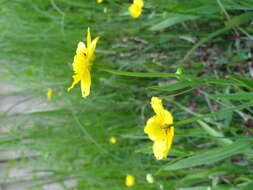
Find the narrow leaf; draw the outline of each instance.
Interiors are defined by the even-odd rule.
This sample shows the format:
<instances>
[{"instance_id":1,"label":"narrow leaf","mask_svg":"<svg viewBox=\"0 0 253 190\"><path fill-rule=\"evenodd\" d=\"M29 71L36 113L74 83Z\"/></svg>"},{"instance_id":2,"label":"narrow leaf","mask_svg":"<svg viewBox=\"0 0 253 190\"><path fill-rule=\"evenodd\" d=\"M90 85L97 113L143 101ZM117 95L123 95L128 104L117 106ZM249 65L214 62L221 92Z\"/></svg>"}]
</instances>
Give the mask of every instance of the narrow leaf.
<instances>
[{"instance_id":1,"label":"narrow leaf","mask_svg":"<svg viewBox=\"0 0 253 190\"><path fill-rule=\"evenodd\" d=\"M126 76L141 77L180 77L180 75L179 74L171 73L150 73L136 72L132 72L120 71L107 68L99 66L94 66L95 68L99 70L104 71L115 74L120 75Z\"/></svg>"},{"instance_id":2,"label":"narrow leaf","mask_svg":"<svg viewBox=\"0 0 253 190\"><path fill-rule=\"evenodd\" d=\"M251 78L252 79L248 78L245 78L233 75L230 75L226 78L230 78L235 80L238 81L246 86L251 89L253 89L253 79Z\"/></svg>"},{"instance_id":3,"label":"narrow leaf","mask_svg":"<svg viewBox=\"0 0 253 190\"><path fill-rule=\"evenodd\" d=\"M250 142L237 142L230 145L219 148L215 148L204 152L198 153L190 157L180 160L177 162L171 165L168 165L161 169L167 171L176 170L194 167L199 166L205 164L211 164L215 162L223 160L233 155L240 153L244 151L251 146L252 143Z\"/></svg>"},{"instance_id":4,"label":"narrow leaf","mask_svg":"<svg viewBox=\"0 0 253 190\"><path fill-rule=\"evenodd\" d=\"M165 85L157 86L150 86L149 88L162 91L172 91L182 89L188 87L192 85L192 82L184 80L174 83Z\"/></svg>"},{"instance_id":5,"label":"narrow leaf","mask_svg":"<svg viewBox=\"0 0 253 190\"><path fill-rule=\"evenodd\" d=\"M222 94L210 95L210 97L217 98L229 99L238 100L253 100L253 92L248 92L250 93L243 93L227 94Z\"/></svg>"},{"instance_id":6,"label":"narrow leaf","mask_svg":"<svg viewBox=\"0 0 253 190\"><path fill-rule=\"evenodd\" d=\"M243 109L248 107L253 106L253 101L247 103L245 103L238 106L236 106L220 110L216 112L214 112L200 116L194 117L190 119L183 120L178 122L175 122L174 125L177 126L183 125L194 122L198 120L204 119L210 117L221 114L237 110Z\"/></svg>"},{"instance_id":7,"label":"narrow leaf","mask_svg":"<svg viewBox=\"0 0 253 190\"><path fill-rule=\"evenodd\" d=\"M172 26L176 24L180 24L181 23L189 20L193 20L198 18L198 16L192 15L175 14L170 14L167 19L151 27L151 28L149 29L154 31L164 29L168 27Z\"/></svg>"}]
</instances>

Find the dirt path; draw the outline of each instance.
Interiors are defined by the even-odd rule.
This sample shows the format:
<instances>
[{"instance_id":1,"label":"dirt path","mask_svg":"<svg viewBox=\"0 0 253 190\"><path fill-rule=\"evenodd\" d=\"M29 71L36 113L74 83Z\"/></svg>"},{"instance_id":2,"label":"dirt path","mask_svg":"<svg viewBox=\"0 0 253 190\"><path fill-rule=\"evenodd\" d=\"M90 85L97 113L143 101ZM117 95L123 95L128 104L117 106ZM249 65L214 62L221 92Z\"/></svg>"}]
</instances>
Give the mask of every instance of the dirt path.
<instances>
[{"instance_id":1,"label":"dirt path","mask_svg":"<svg viewBox=\"0 0 253 190\"><path fill-rule=\"evenodd\" d=\"M8 131L19 125L15 122L20 118L19 113L28 112L32 110L37 110L50 109L50 104L46 101L46 97L38 97L34 98L32 95L26 94L16 87L12 85L4 83L0 83L0 114L2 118L0 121L0 139L5 137ZM15 150L11 150L2 152L0 152L0 190L25 190L33 184L32 179L34 175L32 171L32 166L30 167L19 166L18 162L20 162L20 155L21 151ZM49 185L44 185L43 188L45 190L63 190L62 186L55 184L51 184ZM17 163L14 168L10 167L9 160L15 160ZM73 181L64 182L64 186L72 186L76 183ZM29 125L29 122L25 124Z\"/></svg>"}]
</instances>

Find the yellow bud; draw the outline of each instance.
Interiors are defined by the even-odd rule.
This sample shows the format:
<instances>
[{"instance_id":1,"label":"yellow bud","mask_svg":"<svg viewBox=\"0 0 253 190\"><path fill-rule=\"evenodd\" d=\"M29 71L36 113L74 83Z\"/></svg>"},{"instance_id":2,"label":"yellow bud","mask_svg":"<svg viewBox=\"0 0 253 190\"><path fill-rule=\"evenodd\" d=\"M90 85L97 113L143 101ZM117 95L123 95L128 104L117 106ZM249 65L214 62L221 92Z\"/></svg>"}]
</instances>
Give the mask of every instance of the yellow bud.
<instances>
[{"instance_id":1,"label":"yellow bud","mask_svg":"<svg viewBox=\"0 0 253 190\"><path fill-rule=\"evenodd\" d=\"M111 137L109 140L111 144L116 144L117 140L115 137Z\"/></svg>"},{"instance_id":2,"label":"yellow bud","mask_svg":"<svg viewBox=\"0 0 253 190\"><path fill-rule=\"evenodd\" d=\"M52 96L52 89L50 88L48 88L47 95L47 100L51 100Z\"/></svg>"},{"instance_id":3,"label":"yellow bud","mask_svg":"<svg viewBox=\"0 0 253 190\"><path fill-rule=\"evenodd\" d=\"M150 175L149 172L146 176L146 178L147 182L151 184L154 183L154 179L151 173Z\"/></svg>"},{"instance_id":4,"label":"yellow bud","mask_svg":"<svg viewBox=\"0 0 253 190\"><path fill-rule=\"evenodd\" d=\"M134 186L135 182L135 177L132 175L128 174L126 177L125 181L125 185L128 187L130 187Z\"/></svg>"}]
</instances>

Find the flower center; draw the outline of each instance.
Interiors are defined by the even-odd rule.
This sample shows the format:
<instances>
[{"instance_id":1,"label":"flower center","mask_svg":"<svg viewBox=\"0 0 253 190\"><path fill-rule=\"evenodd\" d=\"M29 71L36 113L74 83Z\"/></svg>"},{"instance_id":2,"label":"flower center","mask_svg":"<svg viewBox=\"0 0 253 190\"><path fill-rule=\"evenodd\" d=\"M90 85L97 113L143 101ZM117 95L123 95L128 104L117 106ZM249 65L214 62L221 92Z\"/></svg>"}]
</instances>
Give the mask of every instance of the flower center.
<instances>
[{"instance_id":1,"label":"flower center","mask_svg":"<svg viewBox=\"0 0 253 190\"><path fill-rule=\"evenodd\" d=\"M168 129L174 125L172 124L164 124L162 127L161 125L161 129Z\"/></svg>"}]
</instances>

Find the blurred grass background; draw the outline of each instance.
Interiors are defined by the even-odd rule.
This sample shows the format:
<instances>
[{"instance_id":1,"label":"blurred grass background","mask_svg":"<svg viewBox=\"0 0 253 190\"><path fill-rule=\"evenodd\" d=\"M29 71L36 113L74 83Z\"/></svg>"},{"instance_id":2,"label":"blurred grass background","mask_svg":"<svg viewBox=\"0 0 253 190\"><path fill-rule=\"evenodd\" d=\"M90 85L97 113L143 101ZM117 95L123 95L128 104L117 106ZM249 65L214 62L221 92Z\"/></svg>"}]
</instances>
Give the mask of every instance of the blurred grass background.
<instances>
[{"instance_id":1,"label":"blurred grass background","mask_svg":"<svg viewBox=\"0 0 253 190\"><path fill-rule=\"evenodd\" d=\"M60 183L63 189L68 189L62 182L73 179L77 185L69 189L126 189L124 184L125 176L130 173L136 177L136 184L130 189L179 189L183 190L222 189L253 189L252 161L253 157L252 144L253 83L252 36L253 0L219 0L210 1L196 0L166 0L146 1L143 13L139 19L131 19L128 8L132 1L124 0L105 0L101 5L91 0L0 0L0 47L0 83L17 86L17 91L1 94L1 99L16 94L27 96L27 100L40 100L45 107L15 112L15 106L0 115L2 129L9 125L9 130L2 133L0 141L0 152L13 150L20 152L20 160L9 160L7 170L18 165L32 167L34 175L31 189L40 189L43 184ZM151 142L143 132L146 120L153 114L149 102L153 95L163 98L165 106L173 114L175 121L175 138L168 159L160 161L155 160L152 153ZM72 63L78 41L85 40L86 30L90 27L92 37L100 36L96 51L96 58L92 72L92 86L91 95L86 99L81 98L80 86L76 86L70 93L66 91L72 81ZM52 100L48 101L45 96L48 88L53 90ZM151 184L145 180L148 173L153 175L155 182ZM1 183L10 183L17 180L12 178L1 178ZM117 143L113 145L108 141L111 136L117 137ZM36 175L43 172L43 176Z\"/></svg>"}]
</instances>

